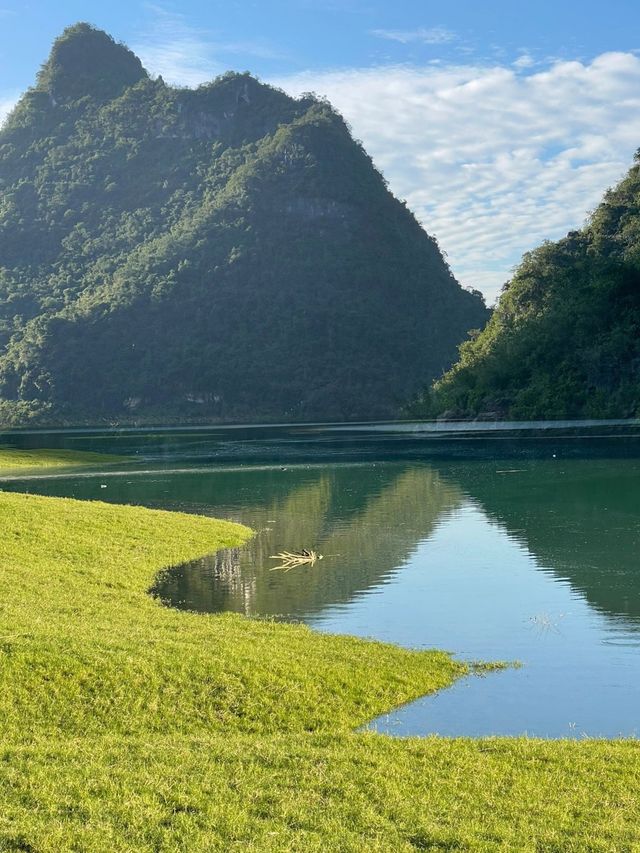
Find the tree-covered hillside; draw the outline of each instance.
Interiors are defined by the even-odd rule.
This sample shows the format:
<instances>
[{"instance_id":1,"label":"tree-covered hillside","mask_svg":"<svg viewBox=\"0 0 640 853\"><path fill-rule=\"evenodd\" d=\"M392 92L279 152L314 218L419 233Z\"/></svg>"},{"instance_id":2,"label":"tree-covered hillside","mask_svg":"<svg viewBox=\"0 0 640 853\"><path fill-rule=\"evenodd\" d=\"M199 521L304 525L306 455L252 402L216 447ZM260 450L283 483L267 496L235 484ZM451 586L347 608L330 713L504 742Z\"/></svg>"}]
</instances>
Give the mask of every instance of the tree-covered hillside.
<instances>
[{"instance_id":1,"label":"tree-covered hillside","mask_svg":"<svg viewBox=\"0 0 640 853\"><path fill-rule=\"evenodd\" d=\"M515 418L620 417L640 416L640 150L633 166L617 187L608 191L586 226L556 243L546 243L526 255L511 281L507 284L485 329L460 347L460 359L453 368L411 407L414 414L432 416L444 414L455 417L482 415L510 416Z\"/></svg>"},{"instance_id":2,"label":"tree-covered hillside","mask_svg":"<svg viewBox=\"0 0 640 853\"><path fill-rule=\"evenodd\" d=\"M172 88L149 77L134 54L100 31L79 23L59 37L33 88L24 95L0 131L0 421L94 421L130 418L341 418L389 416L428 379L448 368L468 330L483 325L488 314L479 295L459 287L437 247L403 203L394 198L359 143L329 104L311 95L295 100L245 74L228 74L195 90Z\"/></svg>"}]
</instances>

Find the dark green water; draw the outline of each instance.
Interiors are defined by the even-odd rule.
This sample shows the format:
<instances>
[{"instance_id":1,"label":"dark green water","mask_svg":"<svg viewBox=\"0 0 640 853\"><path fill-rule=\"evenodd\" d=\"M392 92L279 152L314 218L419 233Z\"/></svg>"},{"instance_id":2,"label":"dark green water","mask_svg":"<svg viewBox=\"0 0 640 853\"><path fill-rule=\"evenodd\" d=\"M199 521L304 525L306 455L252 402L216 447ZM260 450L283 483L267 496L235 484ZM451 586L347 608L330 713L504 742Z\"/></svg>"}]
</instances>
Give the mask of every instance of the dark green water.
<instances>
[{"instance_id":1,"label":"dark green water","mask_svg":"<svg viewBox=\"0 0 640 853\"><path fill-rule=\"evenodd\" d=\"M549 737L632 736L640 730L640 445L635 426L601 425L589 428L554 427L543 432L527 427L504 434L415 434L410 424L401 430L301 428L8 435L1 440L24 445L57 446L131 453L138 461L118 469L1 482L0 488L148 505L231 518L252 525L258 535L245 547L167 571L153 592L174 606L215 613L224 610L305 621L320 630L369 636L419 648L442 647L465 659L520 660L522 668L469 679L435 697L428 697L374 723L378 729L399 734L529 734ZM308 547L325 555L319 564L274 572L273 553Z\"/></svg>"}]
</instances>

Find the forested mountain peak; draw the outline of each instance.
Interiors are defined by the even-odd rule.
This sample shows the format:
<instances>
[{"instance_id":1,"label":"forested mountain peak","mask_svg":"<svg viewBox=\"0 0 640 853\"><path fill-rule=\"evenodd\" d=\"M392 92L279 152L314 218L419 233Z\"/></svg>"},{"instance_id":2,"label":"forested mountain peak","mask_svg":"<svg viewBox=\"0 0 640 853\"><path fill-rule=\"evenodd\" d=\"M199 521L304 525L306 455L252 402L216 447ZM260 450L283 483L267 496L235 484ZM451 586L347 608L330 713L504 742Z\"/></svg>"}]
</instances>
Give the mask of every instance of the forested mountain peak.
<instances>
[{"instance_id":1,"label":"forested mountain peak","mask_svg":"<svg viewBox=\"0 0 640 853\"><path fill-rule=\"evenodd\" d=\"M53 420L323 418L390 416L423 381L447 368L468 329L483 326L488 314L480 296L459 287L438 248L405 205L392 196L383 178L339 114L315 95L295 99L247 74L228 73L196 89L175 88L148 76L137 58L125 47L84 23L64 31L39 75L37 85L23 96L0 132L0 417L16 422L31 416Z\"/></svg>"},{"instance_id":2,"label":"forested mountain peak","mask_svg":"<svg viewBox=\"0 0 640 853\"><path fill-rule=\"evenodd\" d=\"M108 99L118 96L123 90L147 76L142 64L132 51L117 42L106 33L82 22L67 28L54 43L49 58L38 74L37 88L46 91L56 103L66 99L80 98L87 95L97 99Z\"/></svg>"}]
</instances>

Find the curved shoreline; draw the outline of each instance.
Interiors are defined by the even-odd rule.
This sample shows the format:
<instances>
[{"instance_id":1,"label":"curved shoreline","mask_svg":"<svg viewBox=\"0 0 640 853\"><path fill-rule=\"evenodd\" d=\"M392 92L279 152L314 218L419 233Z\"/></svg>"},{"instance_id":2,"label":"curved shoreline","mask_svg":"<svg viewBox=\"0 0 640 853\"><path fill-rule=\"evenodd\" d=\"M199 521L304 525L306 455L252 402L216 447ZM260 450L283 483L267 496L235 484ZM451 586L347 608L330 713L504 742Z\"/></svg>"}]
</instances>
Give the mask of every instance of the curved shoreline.
<instances>
[{"instance_id":1,"label":"curved shoreline","mask_svg":"<svg viewBox=\"0 0 640 853\"><path fill-rule=\"evenodd\" d=\"M450 847L473 849L587 849L594 837L610 849L628 849L638 840L638 742L548 742L523 739L394 741L382 735L353 733L355 727L401 703L450 684L467 669L442 652L412 652L379 643L320 634L308 628L231 615L201 615L165 608L146 593L160 568L247 540L249 529L194 515L0 492L0 574L5 592L0 603L0 848L58 850L405 850Z\"/></svg>"}]
</instances>

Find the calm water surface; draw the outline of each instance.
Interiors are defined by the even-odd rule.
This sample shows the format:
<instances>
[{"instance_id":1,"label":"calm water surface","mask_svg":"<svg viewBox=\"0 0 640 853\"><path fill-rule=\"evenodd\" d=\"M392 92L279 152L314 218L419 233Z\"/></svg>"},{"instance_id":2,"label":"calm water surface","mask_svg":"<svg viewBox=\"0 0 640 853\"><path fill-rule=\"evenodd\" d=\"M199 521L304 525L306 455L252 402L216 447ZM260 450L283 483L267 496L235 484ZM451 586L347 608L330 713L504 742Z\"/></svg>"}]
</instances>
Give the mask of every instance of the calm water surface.
<instances>
[{"instance_id":1,"label":"calm water surface","mask_svg":"<svg viewBox=\"0 0 640 853\"><path fill-rule=\"evenodd\" d=\"M553 737L637 736L640 732L640 462L637 436L581 437L554 431L540 439L526 434L492 442L485 436L464 441L417 440L410 432L381 436L377 431L269 430L262 434L221 430L104 435L78 433L8 440L133 453L139 461L120 470L3 481L0 488L148 505L229 518L249 524L258 533L249 545L170 570L160 577L153 593L174 606L208 612L231 611L305 622L319 630L371 637L415 648L443 647L464 660L519 660L522 667L465 679L437 696L426 697L371 724L379 730L399 735L518 735ZM312 548L325 555L322 562L282 572L270 557L281 550Z\"/></svg>"}]
</instances>

